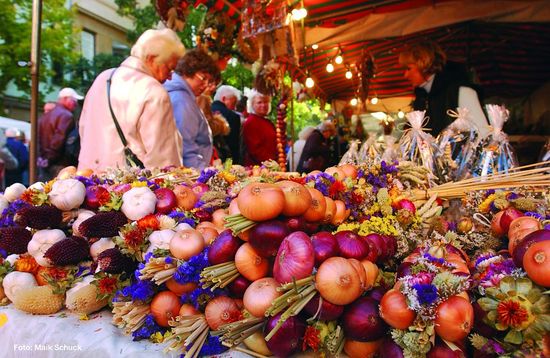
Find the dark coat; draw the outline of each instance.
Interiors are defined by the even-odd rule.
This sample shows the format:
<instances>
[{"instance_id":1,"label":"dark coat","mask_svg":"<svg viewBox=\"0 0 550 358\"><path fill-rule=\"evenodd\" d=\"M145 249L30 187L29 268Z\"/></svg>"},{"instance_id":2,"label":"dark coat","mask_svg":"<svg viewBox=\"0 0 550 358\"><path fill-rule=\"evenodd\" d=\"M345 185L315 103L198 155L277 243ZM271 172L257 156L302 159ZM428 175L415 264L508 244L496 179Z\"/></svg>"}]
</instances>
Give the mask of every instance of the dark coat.
<instances>
[{"instance_id":1,"label":"dark coat","mask_svg":"<svg viewBox=\"0 0 550 358\"><path fill-rule=\"evenodd\" d=\"M481 103L481 92L480 88L470 82L468 76L466 69L462 64L452 62L448 62L442 72L436 73L430 92L428 93L421 87L415 88L415 99L413 103L414 110L426 110L426 116L430 118L426 126L431 129L430 134L435 137L445 128L455 120L446 114L448 109L456 110L458 103L459 87L470 87L477 91Z\"/></svg>"},{"instance_id":2,"label":"dark coat","mask_svg":"<svg viewBox=\"0 0 550 358\"><path fill-rule=\"evenodd\" d=\"M229 124L231 131L227 136L224 136L224 140L230 150L233 164L241 164L240 152L241 150L241 119L239 115L233 111L227 108L223 102L219 101L214 101L211 106L212 113L218 112L226 119Z\"/></svg>"},{"instance_id":3,"label":"dark coat","mask_svg":"<svg viewBox=\"0 0 550 358\"><path fill-rule=\"evenodd\" d=\"M320 170L322 171L331 165L330 155L331 155L330 145L328 141L318 129L315 129L307 139L298 163L297 170L299 172L309 172L313 170Z\"/></svg>"},{"instance_id":4,"label":"dark coat","mask_svg":"<svg viewBox=\"0 0 550 358\"><path fill-rule=\"evenodd\" d=\"M48 159L49 165L59 164L60 165L68 164L64 157L64 146L67 135L75 126L75 124L72 113L60 103L57 103L53 110L42 115L38 121L39 145L39 155L43 158Z\"/></svg>"}]
</instances>

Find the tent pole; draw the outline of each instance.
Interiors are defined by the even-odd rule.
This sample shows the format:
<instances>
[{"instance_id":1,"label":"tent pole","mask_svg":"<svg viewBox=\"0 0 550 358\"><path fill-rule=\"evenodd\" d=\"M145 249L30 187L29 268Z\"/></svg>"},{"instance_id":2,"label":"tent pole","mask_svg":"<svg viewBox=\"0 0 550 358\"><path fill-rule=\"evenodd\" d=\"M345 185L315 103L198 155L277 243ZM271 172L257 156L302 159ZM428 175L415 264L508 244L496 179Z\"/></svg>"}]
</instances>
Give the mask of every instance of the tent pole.
<instances>
[{"instance_id":1,"label":"tent pole","mask_svg":"<svg viewBox=\"0 0 550 358\"><path fill-rule=\"evenodd\" d=\"M41 24L42 6L42 0L33 0L32 17L31 51L31 104L30 113L31 133L29 167L29 185L37 181L37 168L36 166L38 149L37 151L38 136L37 132L39 89L40 51Z\"/></svg>"}]
</instances>

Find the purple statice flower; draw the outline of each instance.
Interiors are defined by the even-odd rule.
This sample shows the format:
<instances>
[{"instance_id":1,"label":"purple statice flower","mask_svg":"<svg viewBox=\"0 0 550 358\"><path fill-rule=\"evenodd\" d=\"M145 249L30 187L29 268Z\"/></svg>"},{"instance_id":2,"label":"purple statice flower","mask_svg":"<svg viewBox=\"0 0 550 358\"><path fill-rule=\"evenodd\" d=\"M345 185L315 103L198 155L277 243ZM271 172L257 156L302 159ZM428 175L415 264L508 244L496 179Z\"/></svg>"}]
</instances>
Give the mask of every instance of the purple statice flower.
<instances>
[{"instance_id":1,"label":"purple statice flower","mask_svg":"<svg viewBox=\"0 0 550 358\"><path fill-rule=\"evenodd\" d=\"M457 230L457 223L454 221L448 221L448 230L451 231L456 232Z\"/></svg>"},{"instance_id":2,"label":"purple statice flower","mask_svg":"<svg viewBox=\"0 0 550 358\"><path fill-rule=\"evenodd\" d=\"M155 182L150 180L145 177L141 177L137 180L141 182L146 182L147 186L153 191L158 189L161 187Z\"/></svg>"},{"instance_id":3,"label":"purple statice flower","mask_svg":"<svg viewBox=\"0 0 550 358\"><path fill-rule=\"evenodd\" d=\"M395 161L392 163L394 164L388 165L385 161L381 161L380 165L381 167L381 173L385 175L386 174L392 174L397 173L398 169L397 168L398 163Z\"/></svg>"},{"instance_id":4,"label":"purple statice flower","mask_svg":"<svg viewBox=\"0 0 550 358\"><path fill-rule=\"evenodd\" d=\"M488 253L490 254L483 255L478 257L475 262L474 266L477 270L479 264L486 260L494 257L497 256L495 253Z\"/></svg>"},{"instance_id":5,"label":"purple statice flower","mask_svg":"<svg viewBox=\"0 0 550 358\"><path fill-rule=\"evenodd\" d=\"M138 341L144 339L149 339L151 335L152 335L158 332L164 333L167 330L158 325L151 314L147 315L144 323L142 327L132 333L133 340Z\"/></svg>"},{"instance_id":6,"label":"purple statice flower","mask_svg":"<svg viewBox=\"0 0 550 358\"><path fill-rule=\"evenodd\" d=\"M204 201L200 200L198 200L194 206L194 208L201 208L205 203Z\"/></svg>"},{"instance_id":7,"label":"purple statice flower","mask_svg":"<svg viewBox=\"0 0 550 358\"><path fill-rule=\"evenodd\" d=\"M198 179L197 180L198 183L203 183L203 184L207 183L209 179L218 173L218 171L219 170L206 168L202 170Z\"/></svg>"},{"instance_id":8,"label":"purple statice flower","mask_svg":"<svg viewBox=\"0 0 550 358\"><path fill-rule=\"evenodd\" d=\"M31 206L28 202L18 199L9 204L3 211L0 217L0 227L6 227L15 226L14 217L21 208Z\"/></svg>"},{"instance_id":9,"label":"purple statice flower","mask_svg":"<svg viewBox=\"0 0 550 358\"><path fill-rule=\"evenodd\" d=\"M490 203L489 207L491 211L492 212L494 213L500 211L500 209L499 209L495 206L495 202L494 200Z\"/></svg>"},{"instance_id":10,"label":"purple statice flower","mask_svg":"<svg viewBox=\"0 0 550 358\"><path fill-rule=\"evenodd\" d=\"M437 289L435 285L429 284L415 284L412 286L416 291L419 303L423 305L429 305L435 302L438 298Z\"/></svg>"},{"instance_id":11,"label":"purple statice flower","mask_svg":"<svg viewBox=\"0 0 550 358\"><path fill-rule=\"evenodd\" d=\"M358 169L357 176L358 179L363 178L365 175L365 171L362 169Z\"/></svg>"},{"instance_id":12,"label":"purple statice flower","mask_svg":"<svg viewBox=\"0 0 550 358\"><path fill-rule=\"evenodd\" d=\"M199 353L199 357L212 356L220 354L228 350L229 348L222 345L218 337L209 335L207 339L201 349Z\"/></svg>"},{"instance_id":13,"label":"purple statice flower","mask_svg":"<svg viewBox=\"0 0 550 358\"><path fill-rule=\"evenodd\" d=\"M101 179L95 175L93 175L89 177L81 176L76 176L73 178L83 183L86 187L100 185L108 184L109 185L113 183L113 181L109 179Z\"/></svg>"},{"instance_id":14,"label":"purple statice flower","mask_svg":"<svg viewBox=\"0 0 550 358\"><path fill-rule=\"evenodd\" d=\"M513 200L518 198L520 196L516 193L512 192L507 194L507 199L509 200Z\"/></svg>"},{"instance_id":15,"label":"purple statice flower","mask_svg":"<svg viewBox=\"0 0 550 358\"><path fill-rule=\"evenodd\" d=\"M489 287L498 286L502 278L510 275L517 269L512 259L507 259L502 261L491 264L487 268L483 277L480 282L480 286L485 287Z\"/></svg>"},{"instance_id":16,"label":"purple statice flower","mask_svg":"<svg viewBox=\"0 0 550 358\"><path fill-rule=\"evenodd\" d=\"M194 283L199 282L200 278L200 274L202 270L210 264L208 260L208 248L205 248L202 252L192 257L187 261L183 261L178 267L176 271L173 276L176 282L182 284L194 282Z\"/></svg>"},{"instance_id":17,"label":"purple statice flower","mask_svg":"<svg viewBox=\"0 0 550 358\"><path fill-rule=\"evenodd\" d=\"M501 345L501 344L496 341L489 339L485 345L481 348L481 351L488 354L493 354L495 353L499 355L503 355L507 352L506 351Z\"/></svg>"},{"instance_id":18,"label":"purple statice flower","mask_svg":"<svg viewBox=\"0 0 550 358\"><path fill-rule=\"evenodd\" d=\"M148 280L136 280L136 282L131 285L124 288L116 293L115 298L115 302L123 298L129 298L133 301L137 301L146 302L150 300L154 296L156 292L156 285L152 281Z\"/></svg>"},{"instance_id":19,"label":"purple statice flower","mask_svg":"<svg viewBox=\"0 0 550 358\"><path fill-rule=\"evenodd\" d=\"M165 263L167 264L171 264L174 260L172 257L168 256L166 257L165 258Z\"/></svg>"},{"instance_id":20,"label":"purple statice flower","mask_svg":"<svg viewBox=\"0 0 550 358\"><path fill-rule=\"evenodd\" d=\"M485 194L487 195L485 196L487 196L491 195L495 193L495 190L494 189L491 189L487 190Z\"/></svg>"},{"instance_id":21,"label":"purple statice flower","mask_svg":"<svg viewBox=\"0 0 550 358\"><path fill-rule=\"evenodd\" d=\"M7 256L7 251L5 250L0 248L0 258L6 258Z\"/></svg>"},{"instance_id":22,"label":"purple statice flower","mask_svg":"<svg viewBox=\"0 0 550 358\"><path fill-rule=\"evenodd\" d=\"M195 220L187 216L185 212L177 211L173 211L167 215L174 220L179 224L182 223L186 223L192 227L193 229L196 225L196 224Z\"/></svg>"},{"instance_id":23,"label":"purple statice flower","mask_svg":"<svg viewBox=\"0 0 550 358\"><path fill-rule=\"evenodd\" d=\"M416 274L415 274L409 279L408 280L409 284L413 286L418 284L422 285L431 284L435 275L433 273L427 272L420 272Z\"/></svg>"},{"instance_id":24,"label":"purple statice flower","mask_svg":"<svg viewBox=\"0 0 550 358\"><path fill-rule=\"evenodd\" d=\"M525 212L524 215L526 216L530 216L535 218L539 220L544 220L545 218L546 217L536 212Z\"/></svg>"}]
</instances>

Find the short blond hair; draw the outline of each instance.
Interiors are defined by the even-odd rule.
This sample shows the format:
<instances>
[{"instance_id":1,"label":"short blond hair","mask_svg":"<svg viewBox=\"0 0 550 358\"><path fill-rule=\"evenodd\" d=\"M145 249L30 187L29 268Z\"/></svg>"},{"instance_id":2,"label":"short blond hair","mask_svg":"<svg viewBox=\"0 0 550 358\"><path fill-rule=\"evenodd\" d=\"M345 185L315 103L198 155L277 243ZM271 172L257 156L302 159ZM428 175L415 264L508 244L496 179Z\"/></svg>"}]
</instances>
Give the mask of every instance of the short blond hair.
<instances>
[{"instance_id":1,"label":"short blond hair","mask_svg":"<svg viewBox=\"0 0 550 358\"><path fill-rule=\"evenodd\" d=\"M131 49L131 55L145 61L148 56L155 56L155 64L163 64L167 62L174 56L181 58L185 53L185 48L178 36L172 29L165 29L157 30L149 29L141 35Z\"/></svg>"},{"instance_id":2,"label":"short blond hair","mask_svg":"<svg viewBox=\"0 0 550 358\"><path fill-rule=\"evenodd\" d=\"M434 42L428 41L427 42L417 43L406 47L399 55L399 62L401 65L416 64L423 75L428 76L441 71L445 65L447 60L447 56L438 44Z\"/></svg>"},{"instance_id":3,"label":"short blond hair","mask_svg":"<svg viewBox=\"0 0 550 358\"><path fill-rule=\"evenodd\" d=\"M253 103L255 98L260 96L265 97L267 97L269 101L268 113L272 112L271 111L271 96L263 94L255 89L252 89L247 95L248 99L247 100L247 109L248 113L256 114L255 113L255 111L253 107Z\"/></svg>"}]
</instances>

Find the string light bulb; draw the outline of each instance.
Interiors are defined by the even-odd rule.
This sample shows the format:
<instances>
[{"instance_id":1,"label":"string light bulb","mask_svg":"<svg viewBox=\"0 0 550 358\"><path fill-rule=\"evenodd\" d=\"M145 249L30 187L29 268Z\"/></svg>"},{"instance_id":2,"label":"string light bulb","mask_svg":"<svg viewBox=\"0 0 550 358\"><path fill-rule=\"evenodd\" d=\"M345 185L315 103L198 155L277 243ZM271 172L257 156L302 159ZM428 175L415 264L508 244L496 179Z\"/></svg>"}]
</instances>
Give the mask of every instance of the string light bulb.
<instances>
[{"instance_id":1,"label":"string light bulb","mask_svg":"<svg viewBox=\"0 0 550 358\"><path fill-rule=\"evenodd\" d=\"M311 78L309 74L308 73L308 77L306 79L305 84L307 88L311 88L314 87L315 83L315 81Z\"/></svg>"},{"instance_id":2,"label":"string light bulb","mask_svg":"<svg viewBox=\"0 0 550 358\"><path fill-rule=\"evenodd\" d=\"M296 8L291 11L292 20L297 21L301 20L307 17L307 10L304 8L296 9L298 8Z\"/></svg>"},{"instance_id":3,"label":"string light bulb","mask_svg":"<svg viewBox=\"0 0 550 358\"><path fill-rule=\"evenodd\" d=\"M378 102L379 100L376 96L374 97L370 100L371 104L376 105Z\"/></svg>"},{"instance_id":4,"label":"string light bulb","mask_svg":"<svg viewBox=\"0 0 550 358\"><path fill-rule=\"evenodd\" d=\"M335 57L334 62L337 64L342 64L343 62L343 58L340 52L339 52L337 56Z\"/></svg>"},{"instance_id":5,"label":"string light bulb","mask_svg":"<svg viewBox=\"0 0 550 358\"><path fill-rule=\"evenodd\" d=\"M350 102L351 105L353 106L357 106L358 102L358 99L356 98L352 98Z\"/></svg>"},{"instance_id":6,"label":"string light bulb","mask_svg":"<svg viewBox=\"0 0 550 358\"><path fill-rule=\"evenodd\" d=\"M310 47L314 50L318 49L319 45L318 47L318 44L314 44Z\"/></svg>"},{"instance_id":7,"label":"string light bulb","mask_svg":"<svg viewBox=\"0 0 550 358\"><path fill-rule=\"evenodd\" d=\"M331 63L333 62L329 62L326 66L326 70L328 73L332 73L334 70L334 65Z\"/></svg>"},{"instance_id":8,"label":"string light bulb","mask_svg":"<svg viewBox=\"0 0 550 358\"><path fill-rule=\"evenodd\" d=\"M397 116L401 119L405 117L405 113L400 109L399 110Z\"/></svg>"},{"instance_id":9,"label":"string light bulb","mask_svg":"<svg viewBox=\"0 0 550 358\"><path fill-rule=\"evenodd\" d=\"M348 68L345 74L345 77L348 79L352 79L353 75L353 74L350 68Z\"/></svg>"}]
</instances>

